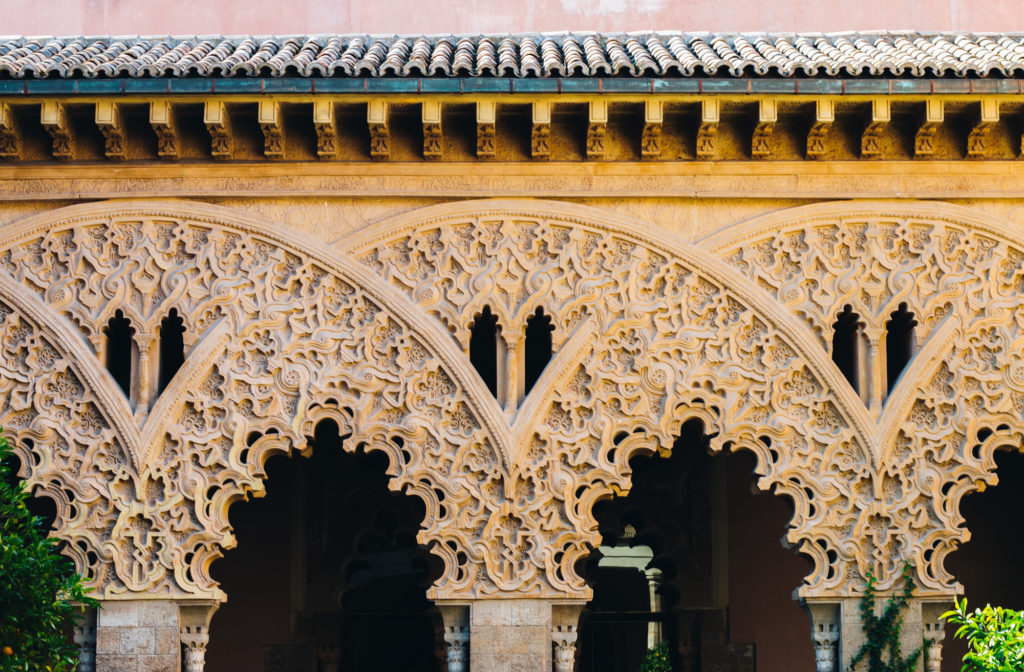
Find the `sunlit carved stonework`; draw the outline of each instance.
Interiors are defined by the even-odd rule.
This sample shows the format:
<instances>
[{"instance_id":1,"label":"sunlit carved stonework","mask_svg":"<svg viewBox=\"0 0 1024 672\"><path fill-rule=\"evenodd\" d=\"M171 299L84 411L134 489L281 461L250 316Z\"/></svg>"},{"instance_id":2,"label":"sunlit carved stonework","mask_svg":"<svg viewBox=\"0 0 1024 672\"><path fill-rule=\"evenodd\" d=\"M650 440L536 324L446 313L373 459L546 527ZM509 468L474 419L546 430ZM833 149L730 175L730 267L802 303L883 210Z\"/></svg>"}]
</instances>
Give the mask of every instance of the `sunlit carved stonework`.
<instances>
[{"instance_id":1,"label":"sunlit carved stonework","mask_svg":"<svg viewBox=\"0 0 1024 672\"><path fill-rule=\"evenodd\" d=\"M817 601L857 595L869 570L890 588L906 559L915 562L922 596L949 597L959 589L942 562L968 536L957 508L963 495L995 480L993 451L1020 444L1024 409L1024 311L1020 297L1024 243L996 220L956 206L934 203L819 204L785 210L719 231L694 245L605 210L567 203L511 200L460 202L419 209L356 231L331 246L290 236L230 209L185 202L99 203L54 210L7 227L0 248L0 327L3 331L0 422L19 450L30 485L59 504L55 533L103 599L221 600L209 566L235 543L227 511L233 500L263 493L264 464L271 454L305 450L319 420L334 419L350 451L361 445L388 454L392 487L418 495L427 507L418 540L444 561L444 571L428 595L440 602L510 597L579 600L591 595L575 564L601 542L591 508L597 500L630 490L630 456L669 450L684 421L700 419L714 450L751 450L757 457L758 484L796 503L786 539L814 561L799 595ZM844 306L856 311L868 342L877 344L892 313L902 304L917 317L916 355L877 407L856 393L830 358L832 324ZM485 306L494 313L508 350L510 373L498 399L488 391L468 360L469 327ZM138 345L138 380L127 397L104 366L104 328L117 310L130 320ZM518 355L527 318L540 308L553 318L553 359L528 394L523 393ZM185 325L186 364L159 395L148 362L163 319L173 307Z\"/></svg>"}]
</instances>

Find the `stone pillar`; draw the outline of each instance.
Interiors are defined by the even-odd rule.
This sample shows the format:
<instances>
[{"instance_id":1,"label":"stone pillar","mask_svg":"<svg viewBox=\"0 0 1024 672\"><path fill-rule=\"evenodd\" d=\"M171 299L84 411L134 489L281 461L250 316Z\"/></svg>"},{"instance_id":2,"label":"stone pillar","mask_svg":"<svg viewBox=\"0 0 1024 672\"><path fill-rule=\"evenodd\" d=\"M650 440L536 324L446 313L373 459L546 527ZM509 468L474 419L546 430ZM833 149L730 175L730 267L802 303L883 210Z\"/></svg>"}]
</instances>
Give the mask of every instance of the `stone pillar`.
<instances>
[{"instance_id":1,"label":"stone pillar","mask_svg":"<svg viewBox=\"0 0 1024 672\"><path fill-rule=\"evenodd\" d=\"M447 668L448 672L467 672L467 665L469 656L470 632L470 606L466 604L448 603L437 603L444 622L444 636L446 652Z\"/></svg>"},{"instance_id":2,"label":"stone pillar","mask_svg":"<svg viewBox=\"0 0 1024 672\"><path fill-rule=\"evenodd\" d=\"M108 600L102 602L96 618L96 672L176 672L180 671L179 618L178 604L170 600Z\"/></svg>"},{"instance_id":3,"label":"stone pillar","mask_svg":"<svg viewBox=\"0 0 1024 672\"><path fill-rule=\"evenodd\" d=\"M469 672L543 672L553 669L553 636L556 626L569 635L568 625L575 626L584 601L532 599L488 599L460 603L468 609L469 643ZM437 601L445 619L446 633L449 629L449 618L445 616L445 606L458 606Z\"/></svg>"},{"instance_id":4,"label":"stone pillar","mask_svg":"<svg viewBox=\"0 0 1024 672\"><path fill-rule=\"evenodd\" d=\"M579 616L583 606L579 604L572 604L568 605L557 605L552 608L552 628L551 635L553 643L554 672L572 672L575 665Z\"/></svg>"},{"instance_id":5,"label":"stone pillar","mask_svg":"<svg viewBox=\"0 0 1024 672\"><path fill-rule=\"evenodd\" d=\"M841 627L840 613L841 609L840 604L836 602L805 602L805 608L810 616L813 642L817 672L838 672L837 662L839 658Z\"/></svg>"},{"instance_id":6,"label":"stone pillar","mask_svg":"<svg viewBox=\"0 0 1024 672\"><path fill-rule=\"evenodd\" d=\"M661 603L660 586L662 575L662 570L655 568L646 568L645 573L649 588L649 607L652 614L657 614L661 612ZM661 642L662 638L661 621L650 621L648 624L648 640L647 645L649 649L653 648Z\"/></svg>"},{"instance_id":7,"label":"stone pillar","mask_svg":"<svg viewBox=\"0 0 1024 672\"><path fill-rule=\"evenodd\" d=\"M942 614L954 607L953 602L955 598L950 597L948 601L927 601L922 604L922 616L925 644L925 672L940 672L942 657L942 646L945 635L945 621L941 618Z\"/></svg>"},{"instance_id":8,"label":"stone pillar","mask_svg":"<svg viewBox=\"0 0 1024 672\"><path fill-rule=\"evenodd\" d=\"M96 610L85 606L74 627L74 640L79 650L77 672L95 672L96 648Z\"/></svg>"},{"instance_id":9,"label":"stone pillar","mask_svg":"<svg viewBox=\"0 0 1024 672\"><path fill-rule=\"evenodd\" d=\"M180 604L180 636L181 644L184 654L184 672L204 672L206 648L209 642L209 626L211 618L218 605L213 602L185 602Z\"/></svg>"}]
</instances>

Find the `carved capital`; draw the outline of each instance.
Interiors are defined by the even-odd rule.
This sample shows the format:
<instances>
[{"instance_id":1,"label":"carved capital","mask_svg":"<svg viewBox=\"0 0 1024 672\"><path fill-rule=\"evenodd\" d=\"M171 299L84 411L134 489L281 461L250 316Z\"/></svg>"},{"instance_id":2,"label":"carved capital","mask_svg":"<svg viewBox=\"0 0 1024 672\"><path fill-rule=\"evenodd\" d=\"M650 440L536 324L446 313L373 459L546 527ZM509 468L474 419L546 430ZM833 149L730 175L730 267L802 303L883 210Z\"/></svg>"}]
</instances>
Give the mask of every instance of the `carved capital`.
<instances>
[{"instance_id":1,"label":"carved capital","mask_svg":"<svg viewBox=\"0 0 1024 672\"><path fill-rule=\"evenodd\" d=\"M839 604L832 602L809 602L804 605L810 615L812 628L812 638L814 647L817 672L838 672L838 653L841 636L840 615L841 609Z\"/></svg>"},{"instance_id":2,"label":"carved capital","mask_svg":"<svg viewBox=\"0 0 1024 672\"><path fill-rule=\"evenodd\" d=\"M324 644L317 647L317 655L320 665L320 672L339 672L339 668L341 659L341 649L339 645L335 644Z\"/></svg>"},{"instance_id":3,"label":"carved capital","mask_svg":"<svg viewBox=\"0 0 1024 672\"><path fill-rule=\"evenodd\" d=\"M578 633L576 625L560 625L554 627L552 631L554 672L572 672L575 663L576 647Z\"/></svg>"},{"instance_id":4,"label":"carved capital","mask_svg":"<svg viewBox=\"0 0 1024 672\"><path fill-rule=\"evenodd\" d=\"M87 608L74 626L73 635L74 641L79 650L77 672L95 672L96 646L96 616L95 609Z\"/></svg>"}]
</instances>

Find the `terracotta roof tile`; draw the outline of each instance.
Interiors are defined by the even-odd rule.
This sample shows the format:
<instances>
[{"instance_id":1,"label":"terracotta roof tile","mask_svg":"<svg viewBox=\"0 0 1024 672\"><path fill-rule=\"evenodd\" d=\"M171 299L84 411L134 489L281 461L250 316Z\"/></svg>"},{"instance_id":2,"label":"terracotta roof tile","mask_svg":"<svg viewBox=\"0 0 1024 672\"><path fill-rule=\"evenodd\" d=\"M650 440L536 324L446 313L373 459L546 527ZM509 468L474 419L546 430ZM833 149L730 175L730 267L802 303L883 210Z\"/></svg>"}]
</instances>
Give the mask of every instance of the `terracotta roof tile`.
<instances>
[{"instance_id":1,"label":"terracotta roof tile","mask_svg":"<svg viewBox=\"0 0 1024 672\"><path fill-rule=\"evenodd\" d=\"M627 34L568 33L560 34L477 36L367 36L363 35L138 37L0 37L0 77L19 78L216 77L541 77L608 76L685 77L981 77L1024 76L1024 35L951 33L725 34L663 32Z\"/></svg>"}]
</instances>

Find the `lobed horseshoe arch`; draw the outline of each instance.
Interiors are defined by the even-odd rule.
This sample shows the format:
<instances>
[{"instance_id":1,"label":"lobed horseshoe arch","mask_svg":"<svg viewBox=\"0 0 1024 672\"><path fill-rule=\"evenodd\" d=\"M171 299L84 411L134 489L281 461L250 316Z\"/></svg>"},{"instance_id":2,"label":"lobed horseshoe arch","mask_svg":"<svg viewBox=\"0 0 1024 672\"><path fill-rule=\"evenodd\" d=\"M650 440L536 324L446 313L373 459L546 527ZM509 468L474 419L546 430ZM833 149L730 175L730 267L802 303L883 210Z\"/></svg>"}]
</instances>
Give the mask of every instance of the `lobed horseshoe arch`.
<instances>
[{"instance_id":1,"label":"lobed horseshoe arch","mask_svg":"<svg viewBox=\"0 0 1024 672\"><path fill-rule=\"evenodd\" d=\"M10 226L0 234L0 327L5 328L5 402L0 419L18 447L30 486L58 499L57 535L69 542L69 553L102 599L147 595L183 599L223 599L208 567L233 541L227 514L233 500L262 492L263 465L270 454L303 448L317 421L330 417L359 444L388 453L390 484L421 496L428 512L419 538L445 561L445 573L431 591L437 598L473 586L494 585L474 543L479 520L495 516L507 481L508 448L494 424L500 412L460 356L409 303L359 266L246 217L214 206L177 202L127 203L109 202L63 208ZM171 305L182 316L193 345L187 361L154 405L131 407L96 356L105 318L118 307L135 320L142 341Z\"/></svg>"},{"instance_id":2,"label":"lobed horseshoe arch","mask_svg":"<svg viewBox=\"0 0 1024 672\"><path fill-rule=\"evenodd\" d=\"M861 495L876 480L870 417L824 352L795 319L737 271L687 245L653 233L654 228L590 207L534 200L486 200L431 206L381 222L337 242L336 247L369 266L433 317L459 347L468 348L467 324L487 305L499 318L510 351L515 351L527 317L539 307L555 319L555 356L527 396L504 411L515 451L510 476L516 495L503 534L503 546L521 549L522 563L546 567L549 584L563 595L589 597L588 589L573 567L600 540L591 509L597 499L629 491L629 458L641 451L669 450L683 422L696 416L712 434L715 451L727 446L752 450L758 458L759 487L791 496L797 510L786 538L813 559L815 569L799 592L805 596L848 594L862 585L865 569L853 527L867 503Z\"/></svg>"},{"instance_id":3,"label":"lobed horseshoe arch","mask_svg":"<svg viewBox=\"0 0 1024 672\"><path fill-rule=\"evenodd\" d=\"M917 316L919 349L878 413L870 429L880 450L871 513L875 522L872 532L888 550L889 584L896 578L894 561L913 560L921 594L949 595L963 590L943 565L948 554L971 537L958 508L963 495L996 482L994 451L1001 448L1020 449L1024 433L1024 239L1010 223L969 208L944 203L901 201L824 203L788 209L726 229L700 242L701 247L727 261L804 323L803 328L827 351L829 330L837 312L848 304L878 336L885 317L902 302Z\"/></svg>"}]
</instances>

